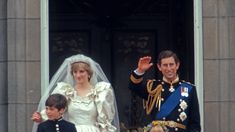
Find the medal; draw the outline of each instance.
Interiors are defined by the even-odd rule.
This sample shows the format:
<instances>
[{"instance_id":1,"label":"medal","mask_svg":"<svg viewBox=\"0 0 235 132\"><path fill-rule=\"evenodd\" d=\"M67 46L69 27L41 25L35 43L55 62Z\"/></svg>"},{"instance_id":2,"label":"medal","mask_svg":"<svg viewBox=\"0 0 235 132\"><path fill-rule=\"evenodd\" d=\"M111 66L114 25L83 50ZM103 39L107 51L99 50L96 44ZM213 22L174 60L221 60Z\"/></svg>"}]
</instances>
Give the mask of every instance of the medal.
<instances>
[{"instance_id":1,"label":"medal","mask_svg":"<svg viewBox=\"0 0 235 132\"><path fill-rule=\"evenodd\" d=\"M181 87L181 96L188 97L189 96L188 89L187 87Z\"/></svg>"},{"instance_id":2,"label":"medal","mask_svg":"<svg viewBox=\"0 0 235 132\"><path fill-rule=\"evenodd\" d=\"M170 92L174 92L175 90L173 86L171 85L169 90Z\"/></svg>"}]
</instances>

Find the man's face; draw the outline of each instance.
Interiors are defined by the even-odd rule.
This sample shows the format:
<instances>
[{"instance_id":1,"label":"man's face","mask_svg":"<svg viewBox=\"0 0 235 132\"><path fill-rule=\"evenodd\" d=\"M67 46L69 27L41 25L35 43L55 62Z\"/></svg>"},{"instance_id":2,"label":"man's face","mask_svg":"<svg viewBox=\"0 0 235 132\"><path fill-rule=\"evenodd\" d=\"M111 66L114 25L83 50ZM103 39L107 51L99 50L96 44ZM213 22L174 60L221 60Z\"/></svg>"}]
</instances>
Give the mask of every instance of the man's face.
<instances>
[{"instance_id":1,"label":"man's face","mask_svg":"<svg viewBox=\"0 0 235 132\"><path fill-rule=\"evenodd\" d=\"M170 58L164 58L161 60L161 64L157 64L158 68L162 73L165 78L169 81L174 81L176 79L177 75L177 71L179 67L180 64L178 62L177 65L173 57L168 57Z\"/></svg>"}]
</instances>

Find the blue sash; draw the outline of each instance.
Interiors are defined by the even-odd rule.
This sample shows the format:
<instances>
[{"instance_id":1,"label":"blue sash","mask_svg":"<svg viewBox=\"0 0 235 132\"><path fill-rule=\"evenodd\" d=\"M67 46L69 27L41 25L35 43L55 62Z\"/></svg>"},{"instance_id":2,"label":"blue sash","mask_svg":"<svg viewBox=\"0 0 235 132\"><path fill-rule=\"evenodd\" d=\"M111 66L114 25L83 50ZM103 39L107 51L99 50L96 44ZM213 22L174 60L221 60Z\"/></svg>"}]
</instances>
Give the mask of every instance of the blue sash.
<instances>
[{"instance_id":1,"label":"blue sash","mask_svg":"<svg viewBox=\"0 0 235 132\"><path fill-rule=\"evenodd\" d=\"M177 88L175 92L173 92L161 107L159 112L156 115L156 119L160 119L164 117L165 117L171 113L180 101L178 100L183 99L186 97L184 96L182 96L182 90L180 89L185 88L189 89L188 90L188 97L191 90L192 90L192 86L186 83L181 83L178 88Z\"/></svg>"}]
</instances>

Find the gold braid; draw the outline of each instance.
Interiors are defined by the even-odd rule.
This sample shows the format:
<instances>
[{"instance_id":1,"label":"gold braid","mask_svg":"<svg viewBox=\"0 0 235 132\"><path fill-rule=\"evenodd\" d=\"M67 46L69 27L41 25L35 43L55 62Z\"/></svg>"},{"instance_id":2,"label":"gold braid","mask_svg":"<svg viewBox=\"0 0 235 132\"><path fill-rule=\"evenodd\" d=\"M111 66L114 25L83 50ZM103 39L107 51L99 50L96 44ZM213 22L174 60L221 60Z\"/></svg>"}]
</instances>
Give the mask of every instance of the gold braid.
<instances>
[{"instance_id":1,"label":"gold braid","mask_svg":"<svg viewBox=\"0 0 235 132\"><path fill-rule=\"evenodd\" d=\"M149 80L147 83L147 88L148 94L149 92L148 98L145 105L147 115L148 114L150 114L153 108L154 104L156 104L156 108L157 108L157 106L160 111L161 101L161 97L162 85L160 84L154 89L152 91L153 81L154 80Z\"/></svg>"}]
</instances>

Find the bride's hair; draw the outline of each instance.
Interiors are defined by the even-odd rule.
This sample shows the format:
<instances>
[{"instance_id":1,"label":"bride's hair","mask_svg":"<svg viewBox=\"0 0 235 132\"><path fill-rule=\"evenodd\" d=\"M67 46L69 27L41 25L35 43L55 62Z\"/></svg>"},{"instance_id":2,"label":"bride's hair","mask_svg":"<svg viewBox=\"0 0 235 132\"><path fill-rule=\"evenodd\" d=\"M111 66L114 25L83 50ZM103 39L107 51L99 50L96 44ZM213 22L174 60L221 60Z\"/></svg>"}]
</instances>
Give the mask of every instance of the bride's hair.
<instances>
[{"instance_id":1,"label":"bride's hair","mask_svg":"<svg viewBox=\"0 0 235 132\"><path fill-rule=\"evenodd\" d=\"M89 82L93 74L93 71L88 63L83 62L79 61L80 62L75 62L71 64L71 75L73 75L73 72L78 70L83 69L88 73L89 77L88 80L89 78Z\"/></svg>"}]
</instances>

